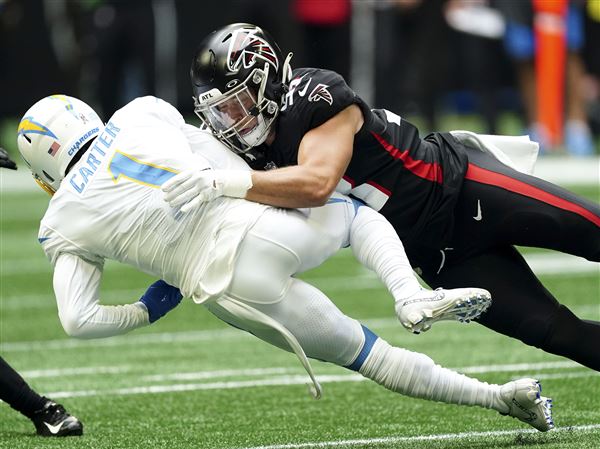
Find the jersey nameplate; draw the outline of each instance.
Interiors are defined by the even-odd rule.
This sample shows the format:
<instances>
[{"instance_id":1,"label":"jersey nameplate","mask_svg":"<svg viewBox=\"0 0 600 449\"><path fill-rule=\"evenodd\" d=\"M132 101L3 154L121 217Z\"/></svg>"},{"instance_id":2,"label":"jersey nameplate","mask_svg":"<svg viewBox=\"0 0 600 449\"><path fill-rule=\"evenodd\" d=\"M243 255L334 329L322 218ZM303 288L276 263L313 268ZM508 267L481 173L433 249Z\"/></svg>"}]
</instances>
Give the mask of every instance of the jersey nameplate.
<instances>
[{"instance_id":1,"label":"jersey nameplate","mask_svg":"<svg viewBox=\"0 0 600 449\"><path fill-rule=\"evenodd\" d=\"M85 163L78 168L69 178L70 185L79 193L83 193L91 177L96 173L97 169L101 164L114 140L120 131L120 128L116 127L112 122L109 122L103 131L90 148L82 158Z\"/></svg>"}]
</instances>

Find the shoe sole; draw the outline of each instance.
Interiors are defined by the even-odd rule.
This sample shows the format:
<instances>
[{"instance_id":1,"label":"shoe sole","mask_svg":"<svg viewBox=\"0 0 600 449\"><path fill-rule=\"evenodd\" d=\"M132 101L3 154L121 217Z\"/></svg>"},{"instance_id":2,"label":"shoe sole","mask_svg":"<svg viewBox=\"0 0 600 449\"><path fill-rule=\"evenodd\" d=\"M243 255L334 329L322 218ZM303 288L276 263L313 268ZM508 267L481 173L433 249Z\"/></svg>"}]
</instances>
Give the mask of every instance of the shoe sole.
<instances>
[{"instance_id":1,"label":"shoe sole","mask_svg":"<svg viewBox=\"0 0 600 449\"><path fill-rule=\"evenodd\" d=\"M545 424L544 426L533 426L537 429L543 432L549 431L555 428L552 416L552 411L553 403L552 399L547 397L541 396L542 387L539 381L536 381L537 389L537 398L535 402L535 408L537 412L544 418Z\"/></svg>"},{"instance_id":2,"label":"shoe sole","mask_svg":"<svg viewBox=\"0 0 600 449\"><path fill-rule=\"evenodd\" d=\"M555 426L552 415L553 402L551 398L541 396L542 387L539 381L532 379L534 382L533 389L535 392L536 396L534 400L528 399L524 399L525 401L529 400L531 402L529 407L525 406L522 401L518 401L513 397L512 402L513 406L525 412L527 416L521 416L509 415L517 419L528 424L540 431L545 432L553 430ZM501 413L503 415L507 414Z\"/></svg>"},{"instance_id":3,"label":"shoe sole","mask_svg":"<svg viewBox=\"0 0 600 449\"><path fill-rule=\"evenodd\" d=\"M489 308L492 302L491 296L479 292L465 297L458 297L453 301L438 307L424 308L420 313L416 313L411 316L408 323L402 323L407 329L416 334L429 330L435 322L446 320L452 320L464 323L468 323L472 320L477 318ZM446 301L443 297L439 302Z\"/></svg>"},{"instance_id":4,"label":"shoe sole","mask_svg":"<svg viewBox=\"0 0 600 449\"><path fill-rule=\"evenodd\" d=\"M540 402L537 408L544 418L546 424L546 428L535 427L539 430L543 432L549 431L555 428L555 426L552 415L552 410L553 404L551 398L540 396Z\"/></svg>"}]
</instances>

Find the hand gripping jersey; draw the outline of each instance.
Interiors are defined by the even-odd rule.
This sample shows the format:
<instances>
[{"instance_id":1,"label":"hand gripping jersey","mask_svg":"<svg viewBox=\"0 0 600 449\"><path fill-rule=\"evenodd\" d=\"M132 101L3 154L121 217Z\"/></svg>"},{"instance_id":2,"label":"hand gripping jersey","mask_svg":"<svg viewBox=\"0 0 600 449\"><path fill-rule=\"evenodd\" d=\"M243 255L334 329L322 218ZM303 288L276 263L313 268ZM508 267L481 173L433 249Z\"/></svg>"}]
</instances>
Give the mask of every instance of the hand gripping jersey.
<instances>
[{"instance_id":1,"label":"hand gripping jersey","mask_svg":"<svg viewBox=\"0 0 600 449\"><path fill-rule=\"evenodd\" d=\"M278 120L275 141L270 147L263 145L247 155L247 162L255 169L269 169L297 164L298 149L303 136L310 130L319 126L350 105L355 103L361 108L364 118L364 125L355 137L352 158L346 172L336 190L360 199L385 216L392 223L402 240L409 245L414 242L436 248L441 246L447 241L452 230L452 212L467 166L467 159L461 143L449 134L435 133L421 139L416 128L398 116L386 110L372 110L350 89L341 76L334 72L312 68L294 69L292 81Z\"/></svg>"},{"instance_id":2,"label":"hand gripping jersey","mask_svg":"<svg viewBox=\"0 0 600 449\"><path fill-rule=\"evenodd\" d=\"M100 267L106 258L129 264L163 279L168 283L179 287L184 296L192 296L198 303L220 295L229 284L235 255L239 244L246 232L264 211L266 206L230 198L213 201L187 214L179 214L164 201L160 185L181 170L192 165L211 168L207 159L193 153L183 131L184 120L174 107L154 97L144 97L133 101L115 113L108 122L104 130L78 162L69 172L51 201L40 226L39 240L53 265L62 253L73 254ZM221 144L208 138L204 146Z\"/></svg>"}]
</instances>

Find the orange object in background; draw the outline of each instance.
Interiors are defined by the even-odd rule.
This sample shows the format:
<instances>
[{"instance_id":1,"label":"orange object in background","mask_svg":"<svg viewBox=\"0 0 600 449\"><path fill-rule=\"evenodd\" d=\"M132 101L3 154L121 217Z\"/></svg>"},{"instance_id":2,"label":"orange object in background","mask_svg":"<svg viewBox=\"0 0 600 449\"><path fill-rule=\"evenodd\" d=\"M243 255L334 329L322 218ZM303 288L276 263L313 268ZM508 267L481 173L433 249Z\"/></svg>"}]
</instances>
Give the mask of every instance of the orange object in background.
<instances>
[{"instance_id":1,"label":"orange object in background","mask_svg":"<svg viewBox=\"0 0 600 449\"><path fill-rule=\"evenodd\" d=\"M568 0L533 0L534 16L534 29L536 44L535 63L538 119L548 132L549 143L553 146L561 145L562 141L564 95L565 87L566 35L566 20Z\"/></svg>"}]
</instances>

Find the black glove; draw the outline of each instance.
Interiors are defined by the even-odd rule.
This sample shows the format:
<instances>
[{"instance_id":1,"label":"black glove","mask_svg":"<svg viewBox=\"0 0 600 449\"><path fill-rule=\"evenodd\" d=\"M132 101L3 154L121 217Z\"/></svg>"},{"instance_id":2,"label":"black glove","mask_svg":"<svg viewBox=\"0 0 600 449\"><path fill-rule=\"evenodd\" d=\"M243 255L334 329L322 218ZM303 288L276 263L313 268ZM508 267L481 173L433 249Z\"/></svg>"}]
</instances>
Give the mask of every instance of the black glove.
<instances>
[{"instance_id":1,"label":"black glove","mask_svg":"<svg viewBox=\"0 0 600 449\"><path fill-rule=\"evenodd\" d=\"M8 168L9 169L16 170L17 166L15 162L11 160L7 152L1 146L0 148L0 167Z\"/></svg>"}]
</instances>

